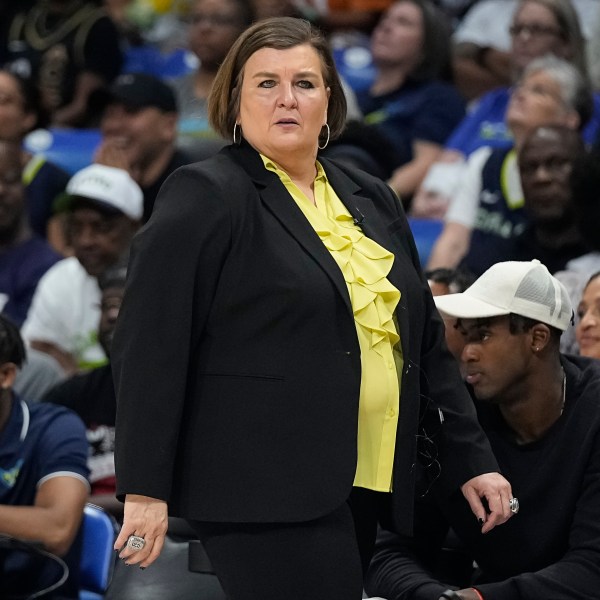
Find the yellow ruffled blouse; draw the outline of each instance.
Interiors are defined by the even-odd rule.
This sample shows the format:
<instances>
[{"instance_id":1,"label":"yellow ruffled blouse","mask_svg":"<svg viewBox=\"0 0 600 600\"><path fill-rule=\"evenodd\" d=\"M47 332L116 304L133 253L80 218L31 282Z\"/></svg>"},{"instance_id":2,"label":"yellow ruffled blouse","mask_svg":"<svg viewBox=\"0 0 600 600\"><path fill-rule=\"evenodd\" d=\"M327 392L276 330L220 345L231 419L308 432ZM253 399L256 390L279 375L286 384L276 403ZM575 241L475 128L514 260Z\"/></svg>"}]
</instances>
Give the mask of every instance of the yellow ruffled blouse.
<instances>
[{"instance_id":1,"label":"yellow ruffled blouse","mask_svg":"<svg viewBox=\"0 0 600 600\"><path fill-rule=\"evenodd\" d=\"M401 293L387 280L394 258L392 254L364 235L329 183L320 163L316 163L317 173L314 183L315 206L283 170L271 160L261 155L266 168L277 174L338 265L345 279L353 311L361 354L361 382L358 421L358 456L354 485L382 492L390 492L392 488L392 471L399 410L400 378L403 363L394 313Z\"/></svg>"}]
</instances>

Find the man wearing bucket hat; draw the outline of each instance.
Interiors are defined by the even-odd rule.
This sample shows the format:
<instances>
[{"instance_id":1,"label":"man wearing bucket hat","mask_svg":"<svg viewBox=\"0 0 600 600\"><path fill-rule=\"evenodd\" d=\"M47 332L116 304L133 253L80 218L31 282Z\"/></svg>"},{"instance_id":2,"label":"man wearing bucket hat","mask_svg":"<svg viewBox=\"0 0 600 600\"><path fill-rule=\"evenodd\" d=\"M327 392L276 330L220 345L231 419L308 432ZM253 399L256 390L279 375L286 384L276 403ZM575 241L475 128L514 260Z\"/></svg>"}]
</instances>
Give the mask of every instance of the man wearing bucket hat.
<instances>
[{"instance_id":1,"label":"man wearing bucket hat","mask_svg":"<svg viewBox=\"0 0 600 600\"><path fill-rule=\"evenodd\" d=\"M67 184L68 228L74 255L59 262L43 276L37 288L21 334L32 348L48 353L58 361L67 374L102 364L107 359L97 339L97 325L99 318L100 291L97 279L107 268L117 263L128 252L130 243L143 215L143 195L139 186L126 171L113 167L95 164L76 173Z\"/></svg>"},{"instance_id":2,"label":"man wearing bucket hat","mask_svg":"<svg viewBox=\"0 0 600 600\"><path fill-rule=\"evenodd\" d=\"M600 416L600 369L596 360L560 355L559 348L560 336L571 324L572 308L565 289L538 260L527 262L504 262L493 265L466 292L435 297L436 305L443 316L455 319L464 342L460 363L474 394L479 419L504 474L511 482L515 499L510 508L518 514L501 528L483 536L457 498L441 498L434 485L428 495L417 500L414 539L410 539L382 531L366 582L368 592L389 599L432 600L458 598L469 600L520 600L596 598L600 589ZM459 580L442 575L432 558L440 552L447 529L452 528L465 548L467 564L477 563L478 570Z\"/></svg>"}]
</instances>

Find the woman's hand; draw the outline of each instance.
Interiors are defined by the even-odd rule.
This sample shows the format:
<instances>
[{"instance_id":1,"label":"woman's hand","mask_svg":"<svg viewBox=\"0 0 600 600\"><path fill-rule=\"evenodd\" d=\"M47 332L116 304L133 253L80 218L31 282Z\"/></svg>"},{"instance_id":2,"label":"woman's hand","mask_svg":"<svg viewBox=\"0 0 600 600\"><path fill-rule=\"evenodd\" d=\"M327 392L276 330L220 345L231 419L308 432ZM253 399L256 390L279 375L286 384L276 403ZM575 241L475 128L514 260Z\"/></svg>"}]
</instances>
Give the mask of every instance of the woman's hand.
<instances>
[{"instance_id":1,"label":"woman's hand","mask_svg":"<svg viewBox=\"0 0 600 600\"><path fill-rule=\"evenodd\" d=\"M469 480L461 486L461 491L468 502L473 513L482 525L482 533L486 533L492 530L495 526L506 522L514 514L510 511L509 501L513 498L510 484L500 473L485 473ZM480 499L485 497L489 508L489 515Z\"/></svg>"},{"instance_id":2,"label":"woman's hand","mask_svg":"<svg viewBox=\"0 0 600 600\"><path fill-rule=\"evenodd\" d=\"M157 559L162 549L168 525L167 502L146 496L128 494L125 500L123 525L114 545L115 551L120 551L119 556L128 565L138 564L142 568L149 566ZM136 550L127 546L128 538L133 535L138 536L146 540L143 549Z\"/></svg>"}]
</instances>

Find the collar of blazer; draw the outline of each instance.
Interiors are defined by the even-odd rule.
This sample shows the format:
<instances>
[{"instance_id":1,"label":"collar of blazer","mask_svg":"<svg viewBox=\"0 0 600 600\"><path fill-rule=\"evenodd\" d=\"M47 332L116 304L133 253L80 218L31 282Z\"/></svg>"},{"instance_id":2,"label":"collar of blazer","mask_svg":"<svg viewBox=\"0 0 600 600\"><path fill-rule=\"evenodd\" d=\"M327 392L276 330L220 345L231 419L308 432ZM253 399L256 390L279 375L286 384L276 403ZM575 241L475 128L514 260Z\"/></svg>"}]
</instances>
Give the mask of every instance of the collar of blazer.
<instances>
[{"instance_id":1,"label":"collar of blazer","mask_svg":"<svg viewBox=\"0 0 600 600\"><path fill-rule=\"evenodd\" d=\"M329 276L343 298L349 313L353 314L345 281L337 264L276 175L270 171L266 170L258 152L244 140L240 145L230 145L222 150L247 173L254 183L265 206L316 260ZM324 168L330 183L343 203L366 235L392 252L395 247L387 231L388 225L379 213L373 200L365 195L361 186L348 174L334 163L326 159L318 158ZM389 275L396 287L401 286L401 272L394 260L393 272Z\"/></svg>"}]
</instances>

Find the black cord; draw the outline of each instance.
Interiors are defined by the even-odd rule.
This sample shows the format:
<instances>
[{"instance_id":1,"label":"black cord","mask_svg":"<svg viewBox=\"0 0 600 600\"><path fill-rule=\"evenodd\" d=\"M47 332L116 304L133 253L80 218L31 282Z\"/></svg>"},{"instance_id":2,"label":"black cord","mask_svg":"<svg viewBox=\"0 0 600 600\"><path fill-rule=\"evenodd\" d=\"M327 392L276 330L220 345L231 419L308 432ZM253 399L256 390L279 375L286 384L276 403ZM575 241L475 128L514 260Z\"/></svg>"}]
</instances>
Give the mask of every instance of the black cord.
<instances>
[{"instance_id":1,"label":"black cord","mask_svg":"<svg viewBox=\"0 0 600 600\"><path fill-rule=\"evenodd\" d=\"M46 595L63 585L69 576L69 569L66 563L59 557L45 550L39 542L33 542L5 535L0 535L0 548L14 550L26 551L32 554L36 554L49 559L57 564L62 571L62 573L58 581L47 587L28 595L7 596L4 600L32 600Z\"/></svg>"}]
</instances>

